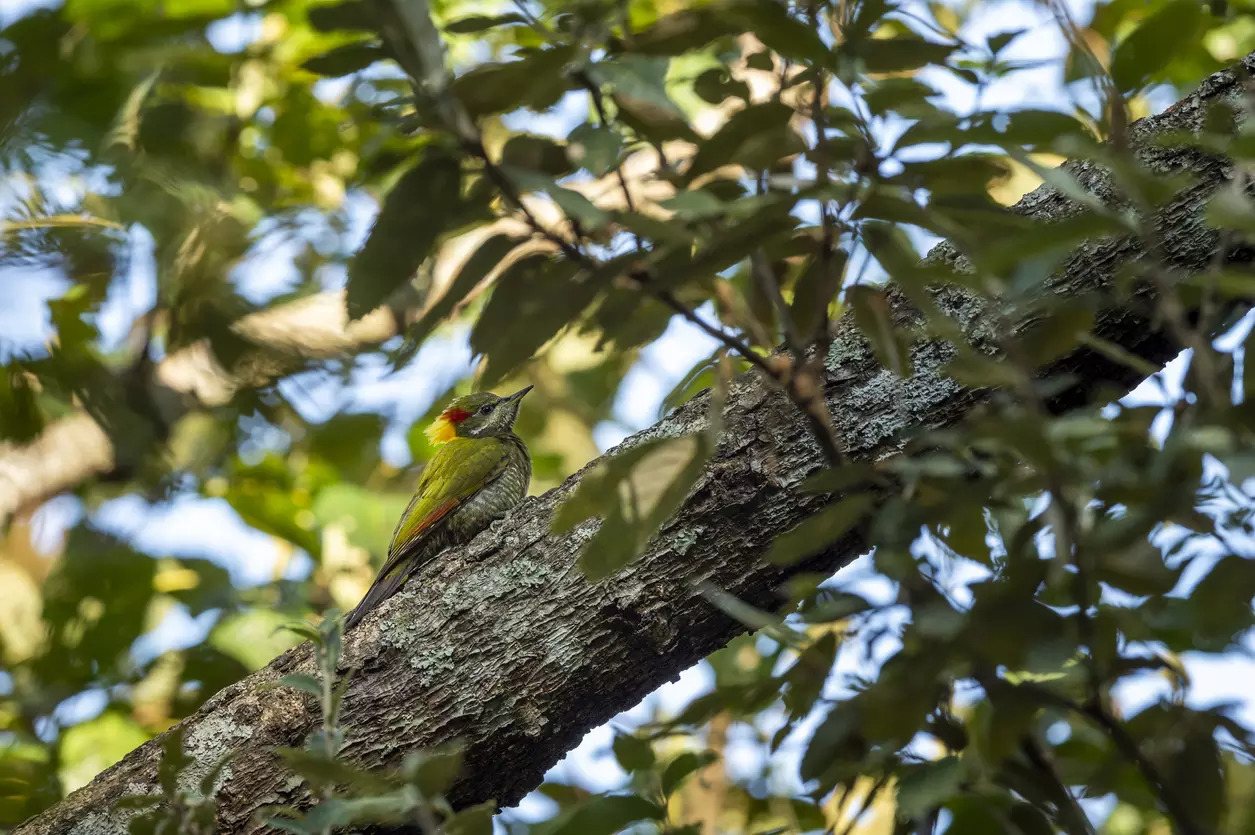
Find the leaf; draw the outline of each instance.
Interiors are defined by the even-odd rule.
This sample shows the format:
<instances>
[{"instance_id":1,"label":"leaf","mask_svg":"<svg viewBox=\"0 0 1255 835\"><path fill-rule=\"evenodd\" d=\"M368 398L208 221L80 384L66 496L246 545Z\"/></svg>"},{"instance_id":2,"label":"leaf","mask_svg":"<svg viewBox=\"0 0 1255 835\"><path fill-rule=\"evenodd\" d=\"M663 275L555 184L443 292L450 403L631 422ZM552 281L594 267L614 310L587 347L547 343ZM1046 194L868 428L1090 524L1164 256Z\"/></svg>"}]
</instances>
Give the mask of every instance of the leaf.
<instances>
[{"instance_id":1,"label":"leaf","mask_svg":"<svg viewBox=\"0 0 1255 835\"><path fill-rule=\"evenodd\" d=\"M493 835L493 819L498 810L494 801L488 801L471 807L463 809L444 821L443 828L445 835Z\"/></svg>"},{"instance_id":2,"label":"leaf","mask_svg":"<svg viewBox=\"0 0 1255 835\"><path fill-rule=\"evenodd\" d=\"M302 68L310 72L332 77L345 76L362 70L389 56L382 47L372 42L360 42L347 44L337 47L324 54L309 59L302 63Z\"/></svg>"},{"instance_id":3,"label":"leaf","mask_svg":"<svg viewBox=\"0 0 1255 835\"><path fill-rule=\"evenodd\" d=\"M805 145L788 123L794 111L782 102L772 101L759 104L752 104L733 114L715 134L701 143L685 178L689 182L724 165L737 164L753 171L770 169L779 159L804 151Z\"/></svg>"},{"instance_id":4,"label":"leaf","mask_svg":"<svg viewBox=\"0 0 1255 835\"><path fill-rule=\"evenodd\" d=\"M1130 92L1143 86L1156 74L1165 68L1183 50L1193 43L1203 23L1202 10L1197 0L1170 0L1148 16L1130 33L1116 45L1111 60L1111 77L1121 92Z\"/></svg>"},{"instance_id":5,"label":"leaf","mask_svg":"<svg viewBox=\"0 0 1255 835\"><path fill-rule=\"evenodd\" d=\"M932 64L940 64L958 48L954 45L934 43L917 38L899 37L895 38L865 38L849 43L847 52L860 59L867 72L876 74L913 71Z\"/></svg>"},{"instance_id":6,"label":"leaf","mask_svg":"<svg viewBox=\"0 0 1255 835\"><path fill-rule=\"evenodd\" d=\"M406 334L406 344L394 360L394 365L398 367L408 361L435 327L451 315L456 307L466 299L501 263L524 239L501 233L490 237L479 245L461 267L439 298L429 304L419 319Z\"/></svg>"},{"instance_id":7,"label":"leaf","mask_svg":"<svg viewBox=\"0 0 1255 835\"><path fill-rule=\"evenodd\" d=\"M482 32L496 27L517 24L526 24L528 19L517 13L506 13L497 15L472 15L452 21L444 27L445 32L455 34L472 34Z\"/></svg>"},{"instance_id":8,"label":"leaf","mask_svg":"<svg viewBox=\"0 0 1255 835\"><path fill-rule=\"evenodd\" d=\"M585 230L594 231L603 228L609 223L611 216L608 212L598 207L582 194L559 185L552 178L529 170L503 165L500 169L524 191L545 192L563 211L567 217L580 224Z\"/></svg>"},{"instance_id":9,"label":"leaf","mask_svg":"<svg viewBox=\"0 0 1255 835\"><path fill-rule=\"evenodd\" d=\"M935 808L942 806L952 796L957 793L964 778L964 769L959 759L953 755L939 760L910 767L898 780L897 799L899 814L912 819L922 817Z\"/></svg>"},{"instance_id":10,"label":"leaf","mask_svg":"<svg viewBox=\"0 0 1255 835\"><path fill-rule=\"evenodd\" d=\"M987 47L995 57L1015 39L1026 32L1028 30L1022 29L1012 29L988 36L986 40Z\"/></svg>"},{"instance_id":11,"label":"leaf","mask_svg":"<svg viewBox=\"0 0 1255 835\"><path fill-rule=\"evenodd\" d=\"M568 136L567 152L572 162L587 170L595 176L602 177L614 169L618 163L622 150L622 140L617 132L605 126L596 126L590 123L583 123L575 128Z\"/></svg>"},{"instance_id":12,"label":"leaf","mask_svg":"<svg viewBox=\"0 0 1255 835\"><path fill-rule=\"evenodd\" d=\"M369 0L350 0L337 4L310 7L307 13L310 24L316 30L323 32L334 32L340 30L361 30L374 31L378 25Z\"/></svg>"},{"instance_id":13,"label":"leaf","mask_svg":"<svg viewBox=\"0 0 1255 835\"><path fill-rule=\"evenodd\" d=\"M649 741L630 734L616 734L612 746L615 757L621 768L628 772L646 770L652 768L655 762L655 757L652 746Z\"/></svg>"},{"instance_id":14,"label":"leaf","mask_svg":"<svg viewBox=\"0 0 1255 835\"><path fill-rule=\"evenodd\" d=\"M538 111L553 106L573 84L566 70L567 63L576 57L574 49L568 46L558 46L553 48L524 52L521 60L499 63L481 64L453 80L452 91L467 109L472 118L513 111L524 107Z\"/></svg>"},{"instance_id":15,"label":"leaf","mask_svg":"<svg viewBox=\"0 0 1255 835\"><path fill-rule=\"evenodd\" d=\"M454 743L431 749L416 751L407 755L402 765L401 771L405 778L421 792L424 797L432 798L443 794L453 783L461 771L464 751L462 745Z\"/></svg>"},{"instance_id":16,"label":"leaf","mask_svg":"<svg viewBox=\"0 0 1255 835\"><path fill-rule=\"evenodd\" d=\"M273 750L292 771L319 788L341 786L365 792L385 792L389 787L389 781L367 769L355 767L342 759L329 758L321 751L313 751L301 748L290 748L278 747Z\"/></svg>"},{"instance_id":17,"label":"leaf","mask_svg":"<svg viewBox=\"0 0 1255 835\"><path fill-rule=\"evenodd\" d=\"M846 289L846 300L862 333L868 340L882 365L900 377L909 377L912 372L909 344L905 334L893 324L888 297L883 290L866 285L854 285Z\"/></svg>"},{"instance_id":18,"label":"leaf","mask_svg":"<svg viewBox=\"0 0 1255 835\"><path fill-rule=\"evenodd\" d=\"M274 687L286 687L308 693L318 698L322 697L323 690L321 682L312 676L305 674L293 673L284 675L275 683Z\"/></svg>"},{"instance_id":19,"label":"leaf","mask_svg":"<svg viewBox=\"0 0 1255 835\"><path fill-rule=\"evenodd\" d=\"M795 664L783 675L787 686L784 696L784 703L792 717L801 718L809 713L822 693L824 685L834 666L838 646L836 633L828 631L815 640L800 653Z\"/></svg>"},{"instance_id":20,"label":"leaf","mask_svg":"<svg viewBox=\"0 0 1255 835\"><path fill-rule=\"evenodd\" d=\"M737 23L746 31L752 32L767 47L785 57L820 66L828 66L832 56L815 28L789 15L789 4L767 0L735 0L719 8L718 13Z\"/></svg>"},{"instance_id":21,"label":"leaf","mask_svg":"<svg viewBox=\"0 0 1255 835\"><path fill-rule=\"evenodd\" d=\"M558 534L567 533L587 518L602 517L600 529L584 544L578 565L591 581L603 579L634 560L680 505L697 479L709 454L707 437L703 434L669 438L654 438L639 443L605 459L582 477L576 489L555 513L551 530Z\"/></svg>"},{"instance_id":22,"label":"leaf","mask_svg":"<svg viewBox=\"0 0 1255 835\"><path fill-rule=\"evenodd\" d=\"M1050 311L1050 317L1026 331L1016 335L1017 349L1028 360L1038 366L1042 366L1069 353L1083 343L1093 327L1095 313L1089 306L1082 303L1060 305Z\"/></svg>"},{"instance_id":23,"label":"leaf","mask_svg":"<svg viewBox=\"0 0 1255 835\"><path fill-rule=\"evenodd\" d=\"M601 288L599 277L580 271L573 262L542 253L519 259L501 274L471 333L470 344L474 351L485 356L486 362L481 375L481 385L489 387L499 382L528 360L545 344L580 315L593 300Z\"/></svg>"},{"instance_id":24,"label":"leaf","mask_svg":"<svg viewBox=\"0 0 1255 835\"><path fill-rule=\"evenodd\" d=\"M553 177L561 177L571 172L571 166L566 149L549 137L527 134L514 134L507 141L501 152L501 164L507 168L519 168Z\"/></svg>"},{"instance_id":25,"label":"leaf","mask_svg":"<svg viewBox=\"0 0 1255 835\"><path fill-rule=\"evenodd\" d=\"M819 335L827 317L830 306L836 298L844 279L848 258L845 250L835 249L826 257L817 253L808 260L793 287L790 312L796 328L804 343L809 344Z\"/></svg>"},{"instance_id":26,"label":"leaf","mask_svg":"<svg viewBox=\"0 0 1255 835\"><path fill-rule=\"evenodd\" d=\"M366 242L349 266L346 299L350 319L358 319L386 301L393 292L412 278L418 268L433 250L451 215L451 207L460 202L461 168L457 158L436 146L428 146L421 160L404 174L389 192Z\"/></svg>"},{"instance_id":27,"label":"leaf","mask_svg":"<svg viewBox=\"0 0 1255 835\"><path fill-rule=\"evenodd\" d=\"M661 777L661 785L664 796L669 796L677 789L694 773L719 759L714 751L695 752L687 751L682 753L668 764Z\"/></svg>"},{"instance_id":28,"label":"leaf","mask_svg":"<svg viewBox=\"0 0 1255 835\"><path fill-rule=\"evenodd\" d=\"M613 835L626 829L629 824L644 820L665 820L666 811L657 804L636 795L607 795L588 798L572 808L547 821L529 827L530 835Z\"/></svg>"},{"instance_id":29,"label":"leaf","mask_svg":"<svg viewBox=\"0 0 1255 835\"><path fill-rule=\"evenodd\" d=\"M875 505L875 497L869 493L856 493L836 500L777 538L767 556L767 561L777 565L791 565L822 552L831 546L860 524Z\"/></svg>"},{"instance_id":30,"label":"leaf","mask_svg":"<svg viewBox=\"0 0 1255 835\"><path fill-rule=\"evenodd\" d=\"M669 62L666 58L633 54L627 54L589 65L585 71L595 84L609 86L618 97L628 99L638 106L683 118L684 113L671 99L665 88L665 80Z\"/></svg>"}]
</instances>

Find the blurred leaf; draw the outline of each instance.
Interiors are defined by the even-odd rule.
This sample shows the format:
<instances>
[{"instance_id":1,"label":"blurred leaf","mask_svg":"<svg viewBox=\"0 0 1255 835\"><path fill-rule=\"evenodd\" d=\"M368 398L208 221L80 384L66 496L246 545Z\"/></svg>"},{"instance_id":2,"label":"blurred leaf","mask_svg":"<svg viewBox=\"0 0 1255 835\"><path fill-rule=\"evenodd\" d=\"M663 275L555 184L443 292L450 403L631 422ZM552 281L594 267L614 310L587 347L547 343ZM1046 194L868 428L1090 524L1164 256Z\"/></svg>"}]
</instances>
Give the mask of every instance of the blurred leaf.
<instances>
[{"instance_id":1,"label":"blurred leaf","mask_svg":"<svg viewBox=\"0 0 1255 835\"><path fill-rule=\"evenodd\" d=\"M622 151L622 140L617 132L605 126L596 126L589 123L585 123L578 126L569 134L567 148L571 161L586 169L595 176L604 176L616 167Z\"/></svg>"},{"instance_id":2,"label":"blurred leaf","mask_svg":"<svg viewBox=\"0 0 1255 835\"><path fill-rule=\"evenodd\" d=\"M606 795L588 798L553 818L529 828L534 835L611 835L623 831L629 824L644 820L664 820L666 816L665 810L656 804L636 795Z\"/></svg>"},{"instance_id":3,"label":"blurred leaf","mask_svg":"<svg viewBox=\"0 0 1255 835\"><path fill-rule=\"evenodd\" d=\"M387 300L392 293L412 278L418 268L432 251L450 216L451 207L460 201L461 168L458 159L437 146L428 146L421 159L401 177L389 192L366 242L350 266L346 299L350 318L360 318Z\"/></svg>"},{"instance_id":4,"label":"blurred leaf","mask_svg":"<svg viewBox=\"0 0 1255 835\"><path fill-rule=\"evenodd\" d=\"M1132 32L1117 43L1111 57L1111 75L1119 90L1127 92L1139 88L1165 67L1197 36L1203 21L1200 5L1194 0L1169 0L1145 18Z\"/></svg>"},{"instance_id":5,"label":"blurred leaf","mask_svg":"<svg viewBox=\"0 0 1255 835\"><path fill-rule=\"evenodd\" d=\"M777 538L767 556L769 562L779 565L792 564L823 552L863 522L875 504L875 497L867 493L857 493L837 499L816 513L804 519L797 525Z\"/></svg>"},{"instance_id":6,"label":"blurred leaf","mask_svg":"<svg viewBox=\"0 0 1255 835\"><path fill-rule=\"evenodd\" d=\"M897 788L897 802L899 813L909 818L917 818L942 805L958 791L964 778L964 772L961 762L957 757L949 756L936 761L912 766L899 778Z\"/></svg>"},{"instance_id":7,"label":"blurred leaf","mask_svg":"<svg viewBox=\"0 0 1255 835\"><path fill-rule=\"evenodd\" d=\"M447 33L460 34L474 34L499 26L515 24L524 24L528 21L522 15L515 13L506 13L497 15L472 15L449 22L444 28Z\"/></svg>"},{"instance_id":8,"label":"blurred leaf","mask_svg":"<svg viewBox=\"0 0 1255 835\"><path fill-rule=\"evenodd\" d=\"M881 364L900 377L909 377L913 372L911 364L909 336L894 324L888 298L883 291L866 285L856 285L846 289L846 301L851 309L862 333L869 341Z\"/></svg>"},{"instance_id":9,"label":"blurred leaf","mask_svg":"<svg viewBox=\"0 0 1255 835\"><path fill-rule=\"evenodd\" d=\"M588 518L601 517L600 527L584 545L580 559L581 570L593 582L607 577L640 555L650 540L678 508L699 476L709 454L705 435L692 435L676 438L656 438L642 442L601 462L583 476L575 490L559 508L552 521L552 532L566 534Z\"/></svg>"},{"instance_id":10,"label":"blurred leaf","mask_svg":"<svg viewBox=\"0 0 1255 835\"><path fill-rule=\"evenodd\" d=\"M302 64L302 68L317 74L334 77L343 76L363 70L371 66L377 61L387 57L387 53L379 45L368 42L360 42L342 45L316 57L307 60Z\"/></svg>"},{"instance_id":11,"label":"blurred leaf","mask_svg":"<svg viewBox=\"0 0 1255 835\"><path fill-rule=\"evenodd\" d=\"M669 763L663 772L661 779L661 785L664 796L670 796L692 775L711 763L717 761L718 755L712 751L697 752L687 751L679 755Z\"/></svg>"},{"instance_id":12,"label":"blurred leaf","mask_svg":"<svg viewBox=\"0 0 1255 835\"><path fill-rule=\"evenodd\" d=\"M612 745L614 754L618 763L623 770L629 772L650 769L654 764L655 758L652 746L649 741L630 734L616 734Z\"/></svg>"}]
</instances>

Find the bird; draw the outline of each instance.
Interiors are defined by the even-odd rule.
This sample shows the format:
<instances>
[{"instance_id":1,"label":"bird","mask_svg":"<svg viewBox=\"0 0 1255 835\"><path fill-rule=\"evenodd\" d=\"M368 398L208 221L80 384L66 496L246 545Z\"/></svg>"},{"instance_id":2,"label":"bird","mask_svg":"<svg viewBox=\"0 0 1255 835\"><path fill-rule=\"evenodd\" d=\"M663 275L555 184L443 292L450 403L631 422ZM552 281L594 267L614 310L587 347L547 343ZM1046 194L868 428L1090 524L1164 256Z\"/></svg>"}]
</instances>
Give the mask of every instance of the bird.
<instances>
[{"instance_id":1,"label":"bird","mask_svg":"<svg viewBox=\"0 0 1255 835\"><path fill-rule=\"evenodd\" d=\"M532 389L531 385L505 397L488 392L473 393L453 399L425 432L438 449L420 475L414 494L395 528L384 564L363 598L345 618L346 631L402 587L408 577L447 548L466 543L513 508L526 495L531 477L531 461L526 445L512 430L522 398Z\"/></svg>"}]
</instances>

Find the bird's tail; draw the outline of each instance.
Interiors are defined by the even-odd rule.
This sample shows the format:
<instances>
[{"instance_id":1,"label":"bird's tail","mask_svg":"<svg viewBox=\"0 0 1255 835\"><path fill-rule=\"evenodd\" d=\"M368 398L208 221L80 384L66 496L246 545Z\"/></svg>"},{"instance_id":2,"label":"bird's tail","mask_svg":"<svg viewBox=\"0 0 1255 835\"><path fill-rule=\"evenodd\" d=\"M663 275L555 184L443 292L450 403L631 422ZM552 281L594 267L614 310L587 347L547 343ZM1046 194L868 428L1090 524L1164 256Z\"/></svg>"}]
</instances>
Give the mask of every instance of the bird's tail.
<instances>
[{"instance_id":1,"label":"bird's tail","mask_svg":"<svg viewBox=\"0 0 1255 835\"><path fill-rule=\"evenodd\" d=\"M400 589L411 572L403 564L390 572L377 578L358 604L345 616L344 627L346 632L357 624L367 614Z\"/></svg>"}]
</instances>

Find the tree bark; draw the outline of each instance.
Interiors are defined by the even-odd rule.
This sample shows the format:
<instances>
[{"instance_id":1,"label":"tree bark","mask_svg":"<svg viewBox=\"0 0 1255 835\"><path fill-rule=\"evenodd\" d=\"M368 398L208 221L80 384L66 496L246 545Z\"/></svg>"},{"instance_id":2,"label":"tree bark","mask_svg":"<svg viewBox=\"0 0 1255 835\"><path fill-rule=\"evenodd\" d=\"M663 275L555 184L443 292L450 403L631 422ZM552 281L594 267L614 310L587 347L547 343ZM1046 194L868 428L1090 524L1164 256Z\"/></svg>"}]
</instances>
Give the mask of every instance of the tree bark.
<instances>
[{"instance_id":1,"label":"tree bark","mask_svg":"<svg viewBox=\"0 0 1255 835\"><path fill-rule=\"evenodd\" d=\"M574 566L576 553L596 528L594 519L562 537L548 534L551 516L589 468L543 496L528 499L497 528L429 566L347 638L345 663L358 668L345 702L346 756L372 768L397 766L407 751L460 738L466 745L465 769L450 798L457 806L494 798L501 807L517 803L581 737L745 630L696 592L697 583L709 582L763 608L777 606L783 582L800 572L834 572L870 545L852 533L817 557L785 569L759 559L775 538L824 505L823 498L797 491L798 483L821 467L818 449L789 402L753 376L742 376L727 394L722 441L684 505L638 561L601 584L588 583ZM218 824L223 833L261 830L266 806L308 803L309 795L272 754L272 747L300 745L318 720L313 702L295 691L262 689L288 671L313 672L311 648L304 644L217 695L182 723L196 767L183 777L189 787L228 750L235 755L218 784ZM938 339L915 344L913 376L902 380L882 367L849 318L839 323L827 361L824 393L846 449L856 459L877 461L901 452L907 431L952 425L993 393L964 388L942 372L955 349ZM1199 90L1160 115L1134 124L1130 136L1144 162L1158 172L1189 170L1196 180L1156 218L1173 266L1189 274L1216 264L1221 238L1202 221L1207 197L1230 177L1230 163L1192 151L1148 147L1147 138L1162 131L1199 130L1209 102L1239 102L1255 61L1250 55L1239 66L1208 78ZM17 831L28 834L125 832L127 814L111 809L118 796L155 791L161 740L152 740ZM1125 392L1141 378L1139 372L1087 350L1077 350L1045 371L1069 371L1077 381L1050 404L1059 410L1102 402ZM1147 290L1136 306L1102 311L1093 332L1148 362L1160 365L1180 350L1153 318L1153 294ZM1047 289L1056 294L1085 294L1108 286L1118 268L1144 255L1141 243L1133 238L1092 241L1074 253ZM988 343L992 315L979 299L956 288L943 288L936 299L976 343ZM701 430L707 425L708 396L701 395L623 445ZM1022 200L1016 210L1044 222L1064 218L1078 209L1072 201L1045 186ZM1069 164L1065 168L1102 201L1116 199L1106 175L1089 163ZM908 328L920 318L900 294L890 289L895 325ZM963 258L951 245L941 243L928 257L963 268Z\"/></svg>"}]
</instances>

